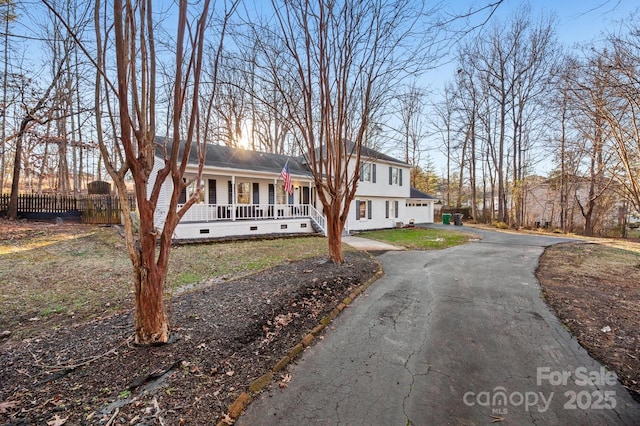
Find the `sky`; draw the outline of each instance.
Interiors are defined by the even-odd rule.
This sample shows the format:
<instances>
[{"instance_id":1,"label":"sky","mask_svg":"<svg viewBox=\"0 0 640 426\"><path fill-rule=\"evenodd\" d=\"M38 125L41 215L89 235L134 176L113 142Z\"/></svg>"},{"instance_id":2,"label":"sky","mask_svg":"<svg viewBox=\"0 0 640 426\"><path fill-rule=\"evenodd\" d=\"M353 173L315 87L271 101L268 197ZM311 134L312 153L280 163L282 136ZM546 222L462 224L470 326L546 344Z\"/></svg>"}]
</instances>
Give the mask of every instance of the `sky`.
<instances>
[{"instance_id":1,"label":"sky","mask_svg":"<svg viewBox=\"0 0 640 426\"><path fill-rule=\"evenodd\" d=\"M614 32L620 28L620 21L628 17L635 11L640 10L640 2L636 0L530 0L533 17L541 14L554 16L557 23L556 29L559 42L568 48L596 42L607 32ZM445 59L441 65L427 76L432 81L430 85L432 89L442 88L445 82L451 79L455 75L456 65ZM505 21L520 7L527 2L522 0L503 0L487 24L488 27L496 20ZM471 10L477 10L488 3L496 0L458 0L449 2L446 8L451 15L465 13ZM483 22L487 18L487 13L478 13L473 25Z\"/></svg>"},{"instance_id":2,"label":"sky","mask_svg":"<svg viewBox=\"0 0 640 426\"><path fill-rule=\"evenodd\" d=\"M568 45L586 42L593 39L598 39L602 32L618 30L620 20L629 16L640 7L640 3L634 0L563 0L559 1L547 0L536 1L534 7L546 11L554 12L559 19L558 32L560 40ZM511 0L506 1L510 3L518 3Z\"/></svg>"}]
</instances>

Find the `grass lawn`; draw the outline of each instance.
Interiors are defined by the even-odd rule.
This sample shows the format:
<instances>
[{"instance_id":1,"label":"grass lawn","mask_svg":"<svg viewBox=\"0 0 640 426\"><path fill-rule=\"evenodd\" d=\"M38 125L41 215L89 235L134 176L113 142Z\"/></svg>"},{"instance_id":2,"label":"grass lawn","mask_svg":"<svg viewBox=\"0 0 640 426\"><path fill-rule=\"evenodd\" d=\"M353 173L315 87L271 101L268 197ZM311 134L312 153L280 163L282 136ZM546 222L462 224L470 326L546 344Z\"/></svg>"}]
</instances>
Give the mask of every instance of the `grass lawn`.
<instances>
[{"instance_id":1,"label":"grass lawn","mask_svg":"<svg viewBox=\"0 0 640 426\"><path fill-rule=\"evenodd\" d=\"M132 270L123 239L113 228L103 228L78 225L63 228L50 226L42 230L26 230L20 234L4 235L0 242L0 330L11 330L15 333L28 335L44 324L54 327L108 315L133 306ZM191 288L217 280L224 280L263 270L281 263L318 256L328 256L327 239L318 237L208 243L176 246L172 248L165 292L168 299L178 288Z\"/></svg>"},{"instance_id":2,"label":"grass lawn","mask_svg":"<svg viewBox=\"0 0 640 426\"><path fill-rule=\"evenodd\" d=\"M423 250L442 249L466 243L471 239L478 237L462 232L435 229L417 228L404 228L402 229L390 229L364 232L360 234L363 237L384 242L414 250Z\"/></svg>"}]
</instances>

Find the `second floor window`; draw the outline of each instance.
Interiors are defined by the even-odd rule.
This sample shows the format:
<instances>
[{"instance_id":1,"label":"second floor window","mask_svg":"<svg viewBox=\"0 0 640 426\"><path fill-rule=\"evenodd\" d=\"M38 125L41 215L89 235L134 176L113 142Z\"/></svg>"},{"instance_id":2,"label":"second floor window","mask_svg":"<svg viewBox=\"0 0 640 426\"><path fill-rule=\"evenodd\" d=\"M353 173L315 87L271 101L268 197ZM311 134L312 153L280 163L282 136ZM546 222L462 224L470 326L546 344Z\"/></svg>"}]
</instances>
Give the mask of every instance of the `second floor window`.
<instances>
[{"instance_id":1,"label":"second floor window","mask_svg":"<svg viewBox=\"0 0 640 426\"><path fill-rule=\"evenodd\" d=\"M402 186L402 169L397 167L389 167L389 185L397 185Z\"/></svg>"},{"instance_id":2,"label":"second floor window","mask_svg":"<svg viewBox=\"0 0 640 426\"><path fill-rule=\"evenodd\" d=\"M360 181L365 182L369 182L376 183L376 165L371 163L360 162Z\"/></svg>"}]
</instances>

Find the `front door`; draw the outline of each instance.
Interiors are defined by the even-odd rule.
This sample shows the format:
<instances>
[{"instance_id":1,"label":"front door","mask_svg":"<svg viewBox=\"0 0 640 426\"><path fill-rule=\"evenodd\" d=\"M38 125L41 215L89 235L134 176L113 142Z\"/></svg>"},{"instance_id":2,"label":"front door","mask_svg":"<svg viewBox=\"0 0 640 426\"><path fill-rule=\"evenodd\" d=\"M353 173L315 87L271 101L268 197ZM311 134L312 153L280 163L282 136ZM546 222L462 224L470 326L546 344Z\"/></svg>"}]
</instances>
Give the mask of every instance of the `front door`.
<instances>
[{"instance_id":1,"label":"front door","mask_svg":"<svg viewBox=\"0 0 640 426\"><path fill-rule=\"evenodd\" d=\"M308 187L302 187L302 204L306 204L305 205L310 203L310 188Z\"/></svg>"}]
</instances>

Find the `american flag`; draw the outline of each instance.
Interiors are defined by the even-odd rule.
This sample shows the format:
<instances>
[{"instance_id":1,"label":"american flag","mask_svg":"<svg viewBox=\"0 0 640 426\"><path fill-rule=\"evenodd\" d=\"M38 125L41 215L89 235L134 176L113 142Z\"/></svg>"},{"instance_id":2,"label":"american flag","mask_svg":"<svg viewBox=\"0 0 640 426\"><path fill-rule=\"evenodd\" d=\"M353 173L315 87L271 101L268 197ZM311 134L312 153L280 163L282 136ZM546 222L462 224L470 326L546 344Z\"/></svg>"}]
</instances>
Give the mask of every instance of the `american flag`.
<instances>
[{"instance_id":1,"label":"american flag","mask_svg":"<svg viewBox=\"0 0 640 426\"><path fill-rule=\"evenodd\" d=\"M281 172L281 175L284 181L284 190L290 195L294 194L293 193L293 187L289 170L288 163L288 159Z\"/></svg>"}]
</instances>

